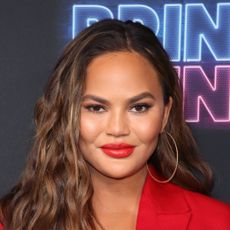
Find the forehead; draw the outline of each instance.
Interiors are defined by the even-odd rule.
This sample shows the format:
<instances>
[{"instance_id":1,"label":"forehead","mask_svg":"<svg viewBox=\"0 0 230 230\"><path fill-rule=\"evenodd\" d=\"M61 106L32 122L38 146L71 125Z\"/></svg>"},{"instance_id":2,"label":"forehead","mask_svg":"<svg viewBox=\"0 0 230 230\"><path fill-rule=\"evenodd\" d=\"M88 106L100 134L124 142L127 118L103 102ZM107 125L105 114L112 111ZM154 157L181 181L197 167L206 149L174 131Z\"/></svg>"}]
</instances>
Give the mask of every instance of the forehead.
<instances>
[{"instance_id":1,"label":"forehead","mask_svg":"<svg viewBox=\"0 0 230 230\"><path fill-rule=\"evenodd\" d=\"M161 94L161 88L157 73L152 65L146 58L139 54L135 52L121 51L123 52L113 52L101 55L93 59L89 65L87 69L86 82L86 91L105 92L128 93L137 93L148 90L148 91L157 92Z\"/></svg>"}]
</instances>

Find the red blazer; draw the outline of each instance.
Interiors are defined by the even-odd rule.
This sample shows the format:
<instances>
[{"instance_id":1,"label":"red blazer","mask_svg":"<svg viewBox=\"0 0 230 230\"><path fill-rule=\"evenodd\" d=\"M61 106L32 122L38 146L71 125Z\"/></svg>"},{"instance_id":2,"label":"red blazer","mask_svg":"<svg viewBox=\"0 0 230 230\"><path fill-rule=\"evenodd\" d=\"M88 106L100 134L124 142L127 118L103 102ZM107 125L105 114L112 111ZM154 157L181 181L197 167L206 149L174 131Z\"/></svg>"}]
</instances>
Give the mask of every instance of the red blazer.
<instances>
[{"instance_id":1,"label":"red blazer","mask_svg":"<svg viewBox=\"0 0 230 230\"><path fill-rule=\"evenodd\" d=\"M160 230L230 230L230 205L226 204L204 195L186 190L178 186L171 183L161 184L155 181L148 175L145 182L140 200L137 221L136 230L151 230L155 229Z\"/></svg>"},{"instance_id":2,"label":"red blazer","mask_svg":"<svg viewBox=\"0 0 230 230\"><path fill-rule=\"evenodd\" d=\"M176 185L170 183L160 184L156 182L148 175L145 182L142 192L139 204L139 207L136 225L136 230L212 230L230 230L230 206L214 199L203 195L186 190ZM0 226L0 230L2 230L2 226Z\"/></svg>"}]
</instances>

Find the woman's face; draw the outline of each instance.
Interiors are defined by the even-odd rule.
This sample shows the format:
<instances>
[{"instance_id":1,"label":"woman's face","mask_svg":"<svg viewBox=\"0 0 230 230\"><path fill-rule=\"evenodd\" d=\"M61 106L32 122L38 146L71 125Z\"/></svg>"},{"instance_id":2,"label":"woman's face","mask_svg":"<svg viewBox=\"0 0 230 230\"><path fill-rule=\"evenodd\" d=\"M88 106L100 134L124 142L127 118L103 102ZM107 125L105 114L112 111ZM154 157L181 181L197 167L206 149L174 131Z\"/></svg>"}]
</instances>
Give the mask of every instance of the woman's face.
<instances>
[{"instance_id":1,"label":"woman's face","mask_svg":"<svg viewBox=\"0 0 230 230\"><path fill-rule=\"evenodd\" d=\"M112 52L95 58L87 68L86 85L81 109L79 146L84 157L90 167L91 173L99 173L107 177L114 178L124 178L133 175L143 169L148 159L154 151L157 145L159 134L163 131L167 121L172 102L172 100L164 106L162 89L156 72L147 59L137 53L131 52ZM132 146L119 146L121 142ZM103 146L107 144L115 144L111 146Z\"/></svg>"}]
</instances>

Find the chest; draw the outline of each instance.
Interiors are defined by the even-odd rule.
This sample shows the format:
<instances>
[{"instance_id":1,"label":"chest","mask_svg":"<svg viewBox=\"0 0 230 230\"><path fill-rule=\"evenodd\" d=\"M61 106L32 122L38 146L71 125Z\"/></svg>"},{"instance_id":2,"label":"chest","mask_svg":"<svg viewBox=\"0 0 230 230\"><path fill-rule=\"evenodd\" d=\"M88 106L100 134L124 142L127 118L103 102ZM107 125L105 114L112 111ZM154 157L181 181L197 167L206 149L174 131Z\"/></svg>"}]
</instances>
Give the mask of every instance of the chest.
<instances>
[{"instance_id":1,"label":"chest","mask_svg":"<svg viewBox=\"0 0 230 230\"><path fill-rule=\"evenodd\" d=\"M100 217L100 221L105 229L106 230L136 230L137 215L136 213L124 212L120 211L122 212L108 213L101 213Z\"/></svg>"}]
</instances>

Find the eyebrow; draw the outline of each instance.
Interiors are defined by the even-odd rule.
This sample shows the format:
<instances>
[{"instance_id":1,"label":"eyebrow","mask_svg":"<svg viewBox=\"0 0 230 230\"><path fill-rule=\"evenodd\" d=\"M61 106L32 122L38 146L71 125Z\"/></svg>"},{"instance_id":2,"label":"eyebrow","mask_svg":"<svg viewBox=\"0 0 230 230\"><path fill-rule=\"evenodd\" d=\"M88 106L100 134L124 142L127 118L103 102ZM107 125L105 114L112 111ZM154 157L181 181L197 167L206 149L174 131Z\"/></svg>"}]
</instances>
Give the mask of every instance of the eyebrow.
<instances>
[{"instance_id":1,"label":"eyebrow","mask_svg":"<svg viewBox=\"0 0 230 230\"><path fill-rule=\"evenodd\" d=\"M141 93L133 97L127 99L127 103L130 103L131 104L142 99L146 98L150 98L155 100L154 94L153 96L150 92L145 91L147 92L145 92ZM101 103L109 105L110 103L109 101L104 98L99 97L94 95L88 94L84 96L83 97L83 101L89 99L91 99Z\"/></svg>"}]
</instances>

